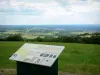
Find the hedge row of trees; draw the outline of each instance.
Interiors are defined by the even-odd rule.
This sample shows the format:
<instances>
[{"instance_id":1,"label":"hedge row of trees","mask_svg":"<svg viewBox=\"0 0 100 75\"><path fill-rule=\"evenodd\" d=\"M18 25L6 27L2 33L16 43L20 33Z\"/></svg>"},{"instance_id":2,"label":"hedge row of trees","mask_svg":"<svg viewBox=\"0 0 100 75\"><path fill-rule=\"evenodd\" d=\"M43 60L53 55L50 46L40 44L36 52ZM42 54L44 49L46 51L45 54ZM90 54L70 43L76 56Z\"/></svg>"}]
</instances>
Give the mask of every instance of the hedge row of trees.
<instances>
[{"instance_id":1,"label":"hedge row of trees","mask_svg":"<svg viewBox=\"0 0 100 75\"><path fill-rule=\"evenodd\" d=\"M9 35L9 36L5 38L1 38L0 41L23 41L24 40L22 36L20 35L22 34L16 34L14 35Z\"/></svg>"},{"instance_id":2,"label":"hedge row of trees","mask_svg":"<svg viewBox=\"0 0 100 75\"><path fill-rule=\"evenodd\" d=\"M35 39L29 41L45 42L59 42L72 43L81 43L94 44L100 44L100 36L97 36L85 37L71 36L60 36L57 38L49 38L45 37L45 38L38 37Z\"/></svg>"},{"instance_id":3,"label":"hedge row of trees","mask_svg":"<svg viewBox=\"0 0 100 75\"><path fill-rule=\"evenodd\" d=\"M92 35L91 37L87 37L73 36L60 36L57 38L47 37L43 37L45 38L38 37L34 39L25 39L20 35L22 34L18 34L14 35L11 35L6 38L2 39L0 39L0 41L31 41L35 42L33 41L40 42L59 42L72 43L82 43L95 44L100 44L100 35Z\"/></svg>"}]
</instances>

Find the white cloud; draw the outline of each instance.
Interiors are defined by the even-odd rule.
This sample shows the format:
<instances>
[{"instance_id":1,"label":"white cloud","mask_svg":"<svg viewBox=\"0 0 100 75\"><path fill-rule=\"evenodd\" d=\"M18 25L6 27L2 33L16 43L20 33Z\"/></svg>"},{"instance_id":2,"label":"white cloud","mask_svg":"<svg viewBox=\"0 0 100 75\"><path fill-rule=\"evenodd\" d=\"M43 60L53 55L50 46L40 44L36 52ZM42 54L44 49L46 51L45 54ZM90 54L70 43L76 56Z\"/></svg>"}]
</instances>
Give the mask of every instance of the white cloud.
<instances>
[{"instance_id":1,"label":"white cloud","mask_svg":"<svg viewBox=\"0 0 100 75\"><path fill-rule=\"evenodd\" d=\"M62 5L65 9L69 9L70 11L77 12L87 12L100 11L100 2L99 2L95 0L85 0L87 1L81 0L55 0L58 2ZM66 4L65 5L65 3L66 3ZM63 6L63 5L64 5L65 6Z\"/></svg>"},{"instance_id":2,"label":"white cloud","mask_svg":"<svg viewBox=\"0 0 100 75\"><path fill-rule=\"evenodd\" d=\"M0 22L0 24L28 24L28 25L31 24L100 24L99 20L100 18L100 14L96 12L99 12L100 10L100 2L98 2L95 0L88 0L82 1L84 0L56 0L54 1L46 0L46 2L44 2L45 0L43 2L39 2L39 0L35 2L31 2L19 0L20 1L16 0L10 0L9 4L7 0L3 0L5 1L1 1L0 6L2 5L2 7L0 7L0 9L4 8L6 12L1 12L0 13L1 14L0 17L3 17ZM24 15L24 13L27 13L27 15ZM11 12L7 12L8 11L13 11ZM38 13L37 15L35 14ZM32 1L34 0L30 0Z\"/></svg>"}]
</instances>

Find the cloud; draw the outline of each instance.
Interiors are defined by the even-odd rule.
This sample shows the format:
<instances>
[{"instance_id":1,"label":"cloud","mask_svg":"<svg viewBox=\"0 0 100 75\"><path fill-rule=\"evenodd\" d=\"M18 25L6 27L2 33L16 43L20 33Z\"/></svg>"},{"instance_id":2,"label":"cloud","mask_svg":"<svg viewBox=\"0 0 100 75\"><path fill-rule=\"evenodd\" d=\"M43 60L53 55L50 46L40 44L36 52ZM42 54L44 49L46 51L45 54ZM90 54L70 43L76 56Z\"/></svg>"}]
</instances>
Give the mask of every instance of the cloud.
<instances>
[{"instance_id":1,"label":"cloud","mask_svg":"<svg viewBox=\"0 0 100 75\"><path fill-rule=\"evenodd\" d=\"M99 2L96 0L57 0L49 2L50 1L46 0L48 1L42 0L44 2L39 1L41 0L36 0L39 2L26 2L26 0L23 1L11 0L10 1L6 0L2 1L4 0L1 0L0 5L1 6L0 9L2 12L7 10L7 13L9 11L10 12L14 12L12 11L17 12L25 12L29 11L33 12L31 11L35 12L33 11L42 12L40 13L47 11L48 9L52 10L50 9L54 10L53 7L57 7L56 8L60 6L61 7L66 9L66 11L77 12L87 12L100 11L100 2ZM47 3L42 3L45 2ZM28 0L30 1L32 0Z\"/></svg>"},{"instance_id":2,"label":"cloud","mask_svg":"<svg viewBox=\"0 0 100 75\"><path fill-rule=\"evenodd\" d=\"M41 3L37 3L23 2L18 1L14 0L15 1L10 0L9 4L7 1L0 2L2 3L0 5L3 7L0 7L0 11L4 13L4 12L8 14L14 12L16 14L22 13L20 12L32 14L33 12L33 14L36 13L35 15L38 13L43 15L44 17L44 13L46 15L54 15L52 16L57 15L65 14L66 12L66 10L61 7L60 6L57 2L53 1L54 2Z\"/></svg>"},{"instance_id":3,"label":"cloud","mask_svg":"<svg viewBox=\"0 0 100 75\"><path fill-rule=\"evenodd\" d=\"M33 0L8 0L10 1L6 0L2 0L0 3L0 15L1 13L0 17L2 17L2 19L0 19L0 24L19 24L17 25L24 24L40 24L38 25L43 24L100 24L100 20L99 22L100 16L100 12L99 14L100 8L100 2L99 2L96 0L51 0L53 1L49 0L40 0L42 1L38 0L37 1Z\"/></svg>"},{"instance_id":4,"label":"cloud","mask_svg":"<svg viewBox=\"0 0 100 75\"><path fill-rule=\"evenodd\" d=\"M77 12L87 12L100 11L100 2L99 2L95 0L55 0L60 3L62 7L63 7L67 10L68 8L70 11Z\"/></svg>"},{"instance_id":5,"label":"cloud","mask_svg":"<svg viewBox=\"0 0 100 75\"><path fill-rule=\"evenodd\" d=\"M9 1L5 0L6 1L1 1L0 4L1 8L0 6L0 10L1 14L2 12L7 14L11 13L15 14L13 13L18 14L25 14L23 13L31 14L35 14L36 16L37 12L39 15L41 12L42 11L38 9L35 7L36 3L34 6L34 3L18 2L16 0L12 1L12 0Z\"/></svg>"}]
</instances>

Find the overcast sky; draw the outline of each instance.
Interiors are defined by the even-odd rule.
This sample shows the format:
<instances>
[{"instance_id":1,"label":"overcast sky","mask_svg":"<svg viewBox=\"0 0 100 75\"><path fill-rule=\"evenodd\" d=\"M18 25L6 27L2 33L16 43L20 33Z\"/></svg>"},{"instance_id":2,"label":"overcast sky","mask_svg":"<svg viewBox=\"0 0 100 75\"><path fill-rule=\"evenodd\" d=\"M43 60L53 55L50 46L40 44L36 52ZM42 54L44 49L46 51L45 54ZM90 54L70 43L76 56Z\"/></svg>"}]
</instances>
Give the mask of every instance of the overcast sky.
<instances>
[{"instance_id":1,"label":"overcast sky","mask_svg":"<svg viewBox=\"0 0 100 75\"><path fill-rule=\"evenodd\" d=\"M48 24L46 25L54 24L52 25L57 24L55 25L60 24L67 24L65 25L72 24L100 24L100 0L0 0L0 25L41 25Z\"/></svg>"}]
</instances>

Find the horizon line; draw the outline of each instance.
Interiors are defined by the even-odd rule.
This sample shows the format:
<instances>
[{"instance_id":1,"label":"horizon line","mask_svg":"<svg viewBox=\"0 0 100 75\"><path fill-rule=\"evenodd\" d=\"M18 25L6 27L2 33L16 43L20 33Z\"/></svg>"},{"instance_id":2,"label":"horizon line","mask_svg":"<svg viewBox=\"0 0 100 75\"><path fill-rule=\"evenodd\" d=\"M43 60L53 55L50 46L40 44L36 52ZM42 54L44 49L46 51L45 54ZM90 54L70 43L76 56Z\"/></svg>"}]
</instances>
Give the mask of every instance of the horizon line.
<instances>
[{"instance_id":1,"label":"horizon line","mask_svg":"<svg viewBox=\"0 0 100 75\"><path fill-rule=\"evenodd\" d=\"M99 24L33 24L28 26L51 26L50 25L52 26L55 25L60 25L58 26L63 25L67 26L70 25L100 25L100 24ZM14 25L10 24L12 25L9 24L8 27L9 25L12 26L27 26L29 25L27 24L28 25L24 24L26 25L22 24L20 25L18 24ZM2 23L2 25L3 25L3 24ZM6 25L6 24L5 23L5 25Z\"/></svg>"}]
</instances>

